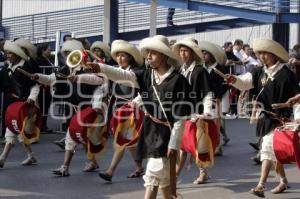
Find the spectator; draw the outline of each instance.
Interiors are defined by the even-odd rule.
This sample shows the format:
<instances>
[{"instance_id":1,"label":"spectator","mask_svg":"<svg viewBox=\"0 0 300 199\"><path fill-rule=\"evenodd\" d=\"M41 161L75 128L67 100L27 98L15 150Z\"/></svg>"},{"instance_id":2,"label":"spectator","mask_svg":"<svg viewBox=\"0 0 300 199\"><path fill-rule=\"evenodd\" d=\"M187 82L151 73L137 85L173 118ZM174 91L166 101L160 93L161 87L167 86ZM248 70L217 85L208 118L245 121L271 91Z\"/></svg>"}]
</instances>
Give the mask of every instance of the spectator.
<instances>
[{"instance_id":1,"label":"spectator","mask_svg":"<svg viewBox=\"0 0 300 199\"><path fill-rule=\"evenodd\" d=\"M239 39L236 39L234 42L233 48L233 52L235 56L240 60L238 61L243 61L243 53L244 55L243 46L243 41ZM236 63L235 68L235 74L240 75L240 74L244 74L246 71L245 72L245 68L244 64L246 63L241 62L243 63Z\"/></svg>"},{"instance_id":2,"label":"spectator","mask_svg":"<svg viewBox=\"0 0 300 199\"><path fill-rule=\"evenodd\" d=\"M167 22L167 26L174 26L173 19L173 17L175 13L175 8L168 8Z\"/></svg>"},{"instance_id":3,"label":"spectator","mask_svg":"<svg viewBox=\"0 0 300 199\"><path fill-rule=\"evenodd\" d=\"M250 45L246 44L244 45L243 46L243 52L244 50L243 59L243 63L245 63L245 66L246 72L251 72L254 67L256 67L260 65L257 60L252 57L251 53L254 51L250 48ZM252 52L250 51L252 50Z\"/></svg>"},{"instance_id":4,"label":"spectator","mask_svg":"<svg viewBox=\"0 0 300 199\"><path fill-rule=\"evenodd\" d=\"M66 34L65 36L64 34L63 41L64 42L70 40L72 40L72 36L68 34Z\"/></svg>"},{"instance_id":5,"label":"spectator","mask_svg":"<svg viewBox=\"0 0 300 199\"><path fill-rule=\"evenodd\" d=\"M293 50L291 56L290 54L289 64L291 68L295 73L297 78L298 84L300 81L300 44L296 44L295 46L294 44Z\"/></svg>"}]
</instances>

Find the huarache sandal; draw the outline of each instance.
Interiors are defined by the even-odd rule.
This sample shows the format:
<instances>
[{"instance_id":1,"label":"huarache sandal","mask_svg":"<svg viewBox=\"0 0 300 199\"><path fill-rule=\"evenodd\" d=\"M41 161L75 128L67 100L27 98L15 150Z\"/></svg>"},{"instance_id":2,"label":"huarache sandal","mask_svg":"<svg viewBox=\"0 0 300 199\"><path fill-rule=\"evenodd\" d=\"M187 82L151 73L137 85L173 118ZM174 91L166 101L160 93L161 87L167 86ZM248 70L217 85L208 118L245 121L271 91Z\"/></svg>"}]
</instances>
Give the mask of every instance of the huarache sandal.
<instances>
[{"instance_id":1,"label":"huarache sandal","mask_svg":"<svg viewBox=\"0 0 300 199\"><path fill-rule=\"evenodd\" d=\"M288 188L287 184L283 183L279 183L279 185L277 185L273 190L272 188L271 193L276 194L282 193L283 192Z\"/></svg>"},{"instance_id":2,"label":"huarache sandal","mask_svg":"<svg viewBox=\"0 0 300 199\"><path fill-rule=\"evenodd\" d=\"M134 172L127 176L127 178L137 178L142 177L142 176L144 173L144 169L143 169L139 171L138 170L134 171Z\"/></svg>"},{"instance_id":3,"label":"huarache sandal","mask_svg":"<svg viewBox=\"0 0 300 199\"><path fill-rule=\"evenodd\" d=\"M257 197L265 198L264 191L264 187L256 186L256 187L251 189L250 192L251 193L254 195L259 196Z\"/></svg>"},{"instance_id":4,"label":"huarache sandal","mask_svg":"<svg viewBox=\"0 0 300 199\"><path fill-rule=\"evenodd\" d=\"M109 182L113 181L112 180L112 176L111 176L105 172L99 172L98 176L99 174L99 178L100 177L106 181Z\"/></svg>"}]
</instances>

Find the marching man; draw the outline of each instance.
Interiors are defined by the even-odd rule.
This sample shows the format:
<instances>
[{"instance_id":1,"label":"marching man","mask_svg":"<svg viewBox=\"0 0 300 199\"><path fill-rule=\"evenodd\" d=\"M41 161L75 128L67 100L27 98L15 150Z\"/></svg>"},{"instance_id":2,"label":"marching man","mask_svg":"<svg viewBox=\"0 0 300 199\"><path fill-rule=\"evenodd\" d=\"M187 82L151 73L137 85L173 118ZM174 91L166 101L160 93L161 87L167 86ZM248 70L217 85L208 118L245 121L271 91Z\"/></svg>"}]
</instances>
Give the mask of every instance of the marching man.
<instances>
[{"instance_id":1,"label":"marching man","mask_svg":"<svg viewBox=\"0 0 300 199\"><path fill-rule=\"evenodd\" d=\"M276 172L280 179L279 185L270 191L275 194L284 192L288 186L288 181L283 167L276 159L273 147L273 132L275 128L282 124L279 118L289 118L291 113L290 108L285 108L273 110L271 105L277 103L284 103L290 98L299 93L299 87L296 78L292 71L288 68L286 64L288 60L288 52L278 43L269 39L255 39L253 46L254 51L258 54L260 59L264 65L264 67L254 69L253 72L238 76L231 75L227 75L226 80L235 87L241 90L246 90L254 88L256 92L256 101L260 103L262 111L257 116L258 119L257 124L257 131L262 135L261 158L262 163L260 180L255 188L251 189L251 193L260 197L264 197L264 191L266 182L273 163L276 163ZM300 119L299 105L293 106L295 120Z\"/></svg>"},{"instance_id":2,"label":"marching man","mask_svg":"<svg viewBox=\"0 0 300 199\"><path fill-rule=\"evenodd\" d=\"M30 117L36 117L37 115L35 106L37 101L36 102L40 89L38 84L37 84L28 77L20 72L18 69L19 68L29 73L35 73L39 69L29 64L29 58L19 46L15 43L7 40L4 45L4 50L7 51L7 56L9 63L9 67L0 71L0 89L6 93L7 99L5 100L7 109L6 114L6 129L5 138L6 144L0 156L0 168L3 168L5 162L10 151L18 139L23 145L26 153L28 157L20 164L25 165L30 165L38 163L31 149L31 143L39 139L39 131L38 124L34 122L38 120L30 121ZM11 115L24 111L25 117L20 118ZM26 126L25 121L30 123L35 127L28 129ZM9 118L13 118L12 121L7 121ZM20 104L20 102L25 102L25 104Z\"/></svg>"}]
</instances>

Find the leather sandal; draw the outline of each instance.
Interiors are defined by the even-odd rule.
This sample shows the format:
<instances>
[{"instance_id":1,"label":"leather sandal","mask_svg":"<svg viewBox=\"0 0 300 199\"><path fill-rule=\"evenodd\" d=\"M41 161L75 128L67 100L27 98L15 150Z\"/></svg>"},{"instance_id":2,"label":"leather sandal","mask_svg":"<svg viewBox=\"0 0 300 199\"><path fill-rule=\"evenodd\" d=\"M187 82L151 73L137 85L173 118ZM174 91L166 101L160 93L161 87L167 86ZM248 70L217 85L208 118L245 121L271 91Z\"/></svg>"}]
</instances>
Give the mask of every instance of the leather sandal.
<instances>
[{"instance_id":1,"label":"leather sandal","mask_svg":"<svg viewBox=\"0 0 300 199\"><path fill-rule=\"evenodd\" d=\"M201 173L199 177L192 183L194 184L203 184L209 180L209 177L207 173L206 172L202 172L204 173Z\"/></svg>"},{"instance_id":2,"label":"leather sandal","mask_svg":"<svg viewBox=\"0 0 300 199\"><path fill-rule=\"evenodd\" d=\"M84 166L83 172L90 172L94 171L99 168L98 164L95 162L89 161L91 162L86 163L85 168Z\"/></svg>"},{"instance_id":3,"label":"leather sandal","mask_svg":"<svg viewBox=\"0 0 300 199\"><path fill-rule=\"evenodd\" d=\"M254 195L259 196L257 197L265 198L264 191L264 187L262 187L256 186L256 187L251 189L250 192L251 193Z\"/></svg>"},{"instance_id":4,"label":"leather sandal","mask_svg":"<svg viewBox=\"0 0 300 199\"><path fill-rule=\"evenodd\" d=\"M279 185L277 185L273 190L272 188L271 193L276 194L282 193L283 192L288 188L287 184L283 183L279 183Z\"/></svg>"},{"instance_id":5,"label":"leather sandal","mask_svg":"<svg viewBox=\"0 0 300 199\"><path fill-rule=\"evenodd\" d=\"M37 164L37 161L35 157L28 157L28 158L23 161L22 161L21 165L25 166L34 165L32 164Z\"/></svg>"},{"instance_id":6,"label":"leather sandal","mask_svg":"<svg viewBox=\"0 0 300 199\"><path fill-rule=\"evenodd\" d=\"M63 165L57 169L53 170L52 171L53 174L58 176L65 177L70 176L68 169L68 167Z\"/></svg>"},{"instance_id":7,"label":"leather sandal","mask_svg":"<svg viewBox=\"0 0 300 199\"><path fill-rule=\"evenodd\" d=\"M141 176L145 173L144 169L143 169L139 171L137 170L127 176L127 178L136 178L143 177Z\"/></svg>"},{"instance_id":8,"label":"leather sandal","mask_svg":"<svg viewBox=\"0 0 300 199\"><path fill-rule=\"evenodd\" d=\"M105 172L99 172L98 176L99 174L99 178L100 177L106 181L108 182L112 182L112 176L111 176Z\"/></svg>"}]
</instances>

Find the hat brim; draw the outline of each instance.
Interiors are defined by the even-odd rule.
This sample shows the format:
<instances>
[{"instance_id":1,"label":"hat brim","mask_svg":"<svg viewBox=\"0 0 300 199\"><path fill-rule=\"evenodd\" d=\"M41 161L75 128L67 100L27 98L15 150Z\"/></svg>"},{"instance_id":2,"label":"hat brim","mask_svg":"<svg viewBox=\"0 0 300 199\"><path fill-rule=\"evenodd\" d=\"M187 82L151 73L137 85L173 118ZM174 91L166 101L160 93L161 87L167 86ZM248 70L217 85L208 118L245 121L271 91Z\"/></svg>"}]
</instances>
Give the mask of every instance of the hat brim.
<instances>
[{"instance_id":1,"label":"hat brim","mask_svg":"<svg viewBox=\"0 0 300 199\"><path fill-rule=\"evenodd\" d=\"M219 46L218 45L211 42L206 41L202 41L198 43L201 49L210 53L214 56L215 59L218 64L223 65L226 63L227 59L227 57L225 51Z\"/></svg>"},{"instance_id":2,"label":"hat brim","mask_svg":"<svg viewBox=\"0 0 300 199\"><path fill-rule=\"evenodd\" d=\"M111 55L110 50L108 46L101 42L97 42L97 41L93 43L91 47L92 52L95 48L98 48L102 50L103 50L103 51L105 54L106 58L110 60L111 59Z\"/></svg>"},{"instance_id":3,"label":"hat brim","mask_svg":"<svg viewBox=\"0 0 300 199\"><path fill-rule=\"evenodd\" d=\"M83 47L81 43L81 42L74 40L68 40L64 42L61 49L62 52L66 51L70 51L79 50L83 49Z\"/></svg>"},{"instance_id":4,"label":"hat brim","mask_svg":"<svg viewBox=\"0 0 300 199\"><path fill-rule=\"evenodd\" d=\"M14 42L18 45L23 48L25 48L28 52L30 57L34 59L36 59L37 55L37 49L29 40L20 38L21 39L18 39Z\"/></svg>"},{"instance_id":5,"label":"hat brim","mask_svg":"<svg viewBox=\"0 0 300 199\"><path fill-rule=\"evenodd\" d=\"M5 40L4 49L5 50L15 54L20 57L26 61L30 60L29 59L29 58L21 48L21 47L16 44L15 43L8 40L6 42Z\"/></svg>"},{"instance_id":6,"label":"hat brim","mask_svg":"<svg viewBox=\"0 0 300 199\"><path fill-rule=\"evenodd\" d=\"M176 66L178 64L178 60L179 60L175 53L165 44L161 41L157 39L153 38L146 38L141 41L140 46L139 46L143 57L146 58L147 56L147 50L153 50L163 54L169 57L170 61L169 61L172 66Z\"/></svg>"},{"instance_id":7,"label":"hat brim","mask_svg":"<svg viewBox=\"0 0 300 199\"><path fill-rule=\"evenodd\" d=\"M285 48L282 45L275 41L270 39L266 39L262 38L264 39L258 39L254 40L253 45L253 49L255 53L262 52L268 52L273 54L279 58L282 62L287 63L289 59L289 55Z\"/></svg>"},{"instance_id":8,"label":"hat brim","mask_svg":"<svg viewBox=\"0 0 300 199\"><path fill-rule=\"evenodd\" d=\"M134 59L136 63L140 66L142 66L144 62L143 57L142 57L140 52L137 47L134 46L134 45L122 40L117 40L112 43L111 51L111 55L114 60L117 61L116 57L118 52L124 52L130 54Z\"/></svg>"},{"instance_id":9,"label":"hat brim","mask_svg":"<svg viewBox=\"0 0 300 199\"><path fill-rule=\"evenodd\" d=\"M179 58L180 56L180 48L181 46L185 46L191 49L194 53L196 55L195 58L197 62L201 62L203 59L202 49L200 49L200 48L197 44L192 41L188 39L183 39L183 40L176 42L173 47L173 51Z\"/></svg>"}]
</instances>

